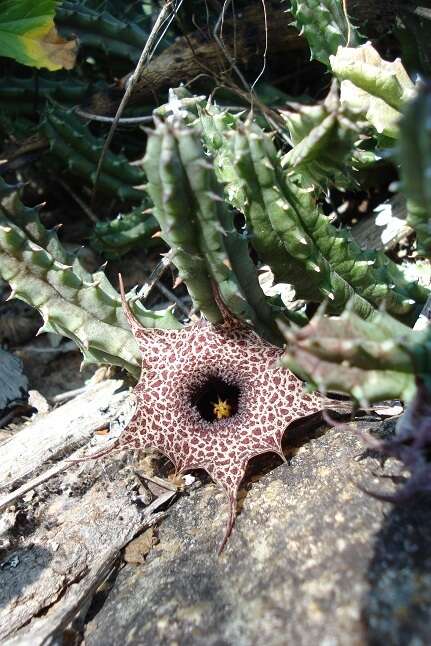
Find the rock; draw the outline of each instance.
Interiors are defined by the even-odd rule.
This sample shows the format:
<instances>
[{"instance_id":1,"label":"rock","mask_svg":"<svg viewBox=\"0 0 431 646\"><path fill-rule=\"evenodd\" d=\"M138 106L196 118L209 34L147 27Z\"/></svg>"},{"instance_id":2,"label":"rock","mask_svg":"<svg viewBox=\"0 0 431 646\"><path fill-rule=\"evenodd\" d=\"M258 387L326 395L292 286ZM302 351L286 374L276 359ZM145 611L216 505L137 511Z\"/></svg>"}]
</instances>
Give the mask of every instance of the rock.
<instances>
[{"instance_id":1,"label":"rock","mask_svg":"<svg viewBox=\"0 0 431 646\"><path fill-rule=\"evenodd\" d=\"M124 553L124 561L127 563L132 563L139 564L144 563L146 556L157 542L157 538L155 536L155 531L153 527L150 527L139 536L130 542L126 547Z\"/></svg>"},{"instance_id":2,"label":"rock","mask_svg":"<svg viewBox=\"0 0 431 646\"><path fill-rule=\"evenodd\" d=\"M223 554L219 558L216 551L222 536L227 509L222 492L210 484L179 500L159 529L159 542L150 552L144 565L127 565L121 570L102 608L86 623L85 646L136 644L192 646L312 645L341 646L428 644L431 631L431 553L429 549L431 534L431 507L426 499L398 508L366 495L353 482L359 481L370 489L392 491L396 488L391 478L380 479L376 475L399 473L398 463L389 459L384 466L364 446L351 425L328 431L299 448L289 464L283 464L256 481L246 480L246 494L232 535Z\"/></svg>"}]
</instances>

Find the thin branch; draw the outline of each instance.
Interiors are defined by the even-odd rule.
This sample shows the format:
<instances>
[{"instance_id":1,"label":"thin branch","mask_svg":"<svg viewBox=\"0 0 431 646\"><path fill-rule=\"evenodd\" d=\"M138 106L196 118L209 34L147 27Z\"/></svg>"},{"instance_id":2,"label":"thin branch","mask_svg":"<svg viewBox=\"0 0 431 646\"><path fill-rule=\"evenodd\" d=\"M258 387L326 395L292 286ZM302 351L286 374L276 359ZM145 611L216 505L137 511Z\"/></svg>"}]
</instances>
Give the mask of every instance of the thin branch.
<instances>
[{"instance_id":1,"label":"thin branch","mask_svg":"<svg viewBox=\"0 0 431 646\"><path fill-rule=\"evenodd\" d=\"M183 0L179 0L175 7L175 0L166 0L165 4L160 11L133 73L127 83L126 90L118 108L104 144L98 163L95 176L93 191L93 203L95 199L97 191L97 185L102 169L103 163L120 119L134 88L135 85L141 76L145 66L148 64L158 44L170 25ZM167 25L157 41L158 33L167 19ZM169 14L172 9L172 15L168 18Z\"/></svg>"},{"instance_id":2,"label":"thin branch","mask_svg":"<svg viewBox=\"0 0 431 646\"><path fill-rule=\"evenodd\" d=\"M216 23L215 27L213 31L213 36L221 51L229 63L231 67L235 72L243 85L247 93L253 93L248 83L236 64L235 60L233 60L227 49L219 36L217 32L221 29L223 24L225 12L229 6L232 0L225 0L222 11Z\"/></svg>"},{"instance_id":3,"label":"thin branch","mask_svg":"<svg viewBox=\"0 0 431 646\"><path fill-rule=\"evenodd\" d=\"M347 25L347 38L346 47L350 47L351 33L351 26L347 10L347 0L342 0L342 8Z\"/></svg>"},{"instance_id":4,"label":"thin branch","mask_svg":"<svg viewBox=\"0 0 431 646\"><path fill-rule=\"evenodd\" d=\"M175 254L175 252L172 248L162 259L156 266L146 282L139 291L133 299L133 300L137 300L141 299L145 301L151 291L156 283L161 277L165 271L169 266Z\"/></svg>"},{"instance_id":5,"label":"thin branch","mask_svg":"<svg viewBox=\"0 0 431 646\"><path fill-rule=\"evenodd\" d=\"M62 187L73 199L80 207L82 210L93 223L98 223L99 219L95 213L92 210L73 189L65 182L61 178L57 177L57 181Z\"/></svg>"},{"instance_id":6,"label":"thin branch","mask_svg":"<svg viewBox=\"0 0 431 646\"><path fill-rule=\"evenodd\" d=\"M258 82L265 72L267 60L268 46L268 21L265 0L261 0L262 4L263 12L264 16L265 34L265 45L263 55L263 62L261 70L255 80L251 86L251 90L253 90Z\"/></svg>"},{"instance_id":7,"label":"thin branch","mask_svg":"<svg viewBox=\"0 0 431 646\"><path fill-rule=\"evenodd\" d=\"M85 111L80 108L76 108L75 112L78 116L88 120L100 122L105 123L113 123L116 117L111 117L107 116L99 115ZM153 115L147 115L139 117L134 117L120 118L118 121L118 125L131 125L135 124L148 123L153 121Z\"/></svg>"},{"instance_id":8,"label":"thin branch","mask_svg":"<svg viewBox=\"0 0 431 646\"><path fill-rule=\"evenodd\" d=\"M182 301L170 290L166 286L161 283L157 282L155 286L167 299L173 303L188 317L190 316L188 308L184 305Z\"/></svg>"}]
</instances>

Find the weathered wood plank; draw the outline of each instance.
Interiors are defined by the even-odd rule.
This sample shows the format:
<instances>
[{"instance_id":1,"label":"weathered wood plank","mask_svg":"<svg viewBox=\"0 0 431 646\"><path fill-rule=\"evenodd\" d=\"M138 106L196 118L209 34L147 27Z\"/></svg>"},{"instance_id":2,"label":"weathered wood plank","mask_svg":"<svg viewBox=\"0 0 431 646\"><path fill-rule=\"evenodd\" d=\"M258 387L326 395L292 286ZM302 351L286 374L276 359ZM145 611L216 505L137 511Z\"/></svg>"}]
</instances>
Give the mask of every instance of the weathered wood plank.
<instances>
[{"instance_id":1,"label":"weathered wood plank","mask_svg":"<svg viewBox=\"0 0 431 646\"><path fill-rule=\"evenodd\" d=\"M115 425L121 426L128 414L123 406L129 394L125 391L116 392L123 382L111 380L92 386L86 392L48 414L37 418L1 447L0 483L9 488L29 477L19 488L5 494L0 500L0 510L7 510L0 525L0 642L11 645L32 646L63 643L63 631L77 614L85 612L97 588L109 574L124 546L138 533L165 515L159 509L177 495L177 491L167 491L143 508L140 492L141 481L124 459L125 454L117 454L107 460L91 460L73 463L69 460L91 452L82 446L70 456L71 451L91 438L95 429L115 419ZM59 461L67 450L68 460Z\"/></svg>"},{"instance_id":2,"label":"weathered wood plank","mask_svg":"<svg viewBox=\"0 0 431 646\"><path fill-rule=\"evenodd\" d=\"M108 480L100 464L74 465L74 473L66 472L57 484L60 494L51 495L45 503L46 492L41 491L39 497L24 504L20 515L27 513L37 527L29 536L23 536L17 546L1 564L0 609L0 640L6 639L22 627L27 627L17 643L39 644L68 617L68 613L74 613L85 596L93 590L106 568L108 572L120 550L139 531L151 523L151 517L133 502L130 487L130 470L122 464L118 469L114 480ZM27 626L34 616L43 612L47 612L43 619ZM81 480L84 487L91 483L91 487L83 496L79 489ZM70 488L74 480L77 487L75 495L70 496Z\"/></svg>"},{"instance_id":3,"label":"weathered wood plank","mask_svg":"<svg viewBox=\"0 0 431 646\"><path fill-rule=\"evenodd\" d=\"M127 392L114 394L121 387L123 382L118 380L108 380L90 387L87 392L53 411L45 416L40 416L12 438L1 447L0 473L0 488L13 487L21 480L32 475L36 471L44 465L63 456L65 452L90 439L95 429L105 422L109 421L106 411L110 405L116 410L127 397Z\"/></svg>"},{"instance_id":4,"label":"weathered wood plank","mask_svg":"<svg viewBox=\"0 0 431 646\"><path fill-rule=\"evenodd\" d=\"M407 214L407 210L405 198L401 194L397 194L392 198L388 204L383 205L379 212L376 211L370 215L361 218L358 223L353 226L351 230L352 236L363 249L380 250L386 251L395 247L398 242L412 233L412 229L406 222Z\"/></svg>"}]
</instances>

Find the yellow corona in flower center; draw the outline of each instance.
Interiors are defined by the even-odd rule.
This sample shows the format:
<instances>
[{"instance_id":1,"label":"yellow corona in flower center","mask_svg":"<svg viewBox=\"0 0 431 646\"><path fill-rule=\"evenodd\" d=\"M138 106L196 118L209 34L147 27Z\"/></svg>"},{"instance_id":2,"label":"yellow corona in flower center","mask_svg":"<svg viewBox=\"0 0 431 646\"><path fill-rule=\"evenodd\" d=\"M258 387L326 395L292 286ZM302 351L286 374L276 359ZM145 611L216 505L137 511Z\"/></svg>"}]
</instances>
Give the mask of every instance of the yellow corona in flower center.
<instances>
[{"instance_id":1,"label":"yellow corona in flower center","mask_svg":"<svg viewBox=\"0 0 431 646\"><path fill-rule=\"evenodd\" d=\"M215 416L218 420L230 417L232 411L232 407L227 400L222 400L218 396L218 403L211 402L213 407L213 412Z\"/></svg>"}]
</instances>

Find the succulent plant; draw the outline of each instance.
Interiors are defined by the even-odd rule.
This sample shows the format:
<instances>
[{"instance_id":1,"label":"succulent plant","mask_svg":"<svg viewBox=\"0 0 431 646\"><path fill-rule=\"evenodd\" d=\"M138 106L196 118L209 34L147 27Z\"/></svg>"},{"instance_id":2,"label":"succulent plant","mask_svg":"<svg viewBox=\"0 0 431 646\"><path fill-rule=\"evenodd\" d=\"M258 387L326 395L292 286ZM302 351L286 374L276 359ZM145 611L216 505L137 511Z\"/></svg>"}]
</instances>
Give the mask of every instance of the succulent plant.
<instances>
[{"instance_id":1,"label":"succulent plant","mask_svg":"<svg viewBox=\"0 0 431 646\"><path fill-rule=\"evenodd\" d=\"M21 188L32 196L48 185L53 170L73 176L78 193L92 190L103 143L103 124L83 123L72 106L91 105L91 112L115 110L117 98L127 86L130 67L139 57L151 26L151 5L110 0L49 0L50 22L56 5L58 29L77 36L82 50L73 73L34 74L33 79L13 60L0 84L4 114L0 120L1 130L8 138L1 171L17 178L15 187L0 181L0 274L11 286L13 295L38 308L45 320L42 328L74 339L88 362L120 365L139 381L134 392L138 406L129 426L104 454L123 448L156 447L173 460L178 471L203 467L226 491L231 511L223 545L234 523L237 492L250 457L269 450L281 454L281 439L288 424L327 405L324 395L306 394L301 382L290 370L309 379L319 390L347 394L362 406L391 396L410 402L395 440L378 444L381 450L400 458L412 471L410 491L430 487L429 452L431 329L411 330L429 296L429 290L407 279L396 263L382 252L360 249L346 228L332 226L322 207L324 194L364 187L360 170L374 162L384 147L399 159L402 183L408 204L408 221L417 234L418 254L430 257L430 90L411 80L402 61L387 62L370 43L358 46L362 38L349 20L346 9L361 3L338 0L290 0L297 30L282 26L289 18L277 2L235 2L242 17L213 15L204 3L190 2L191 13L181 24L182 36L146 66L133 91L131 102L146 120L156 99L173 83L205 76L235 104L237 95L247 110L225 109L182 88L170 91L170 101L153 111L154 130L120 130L102 166L95 209L126 213L121 218L97 224L90 243L108 258L161 241L151 237L158 228L201 318L184 328L169 311L153 312L113 288L103 271L87 272L79 255L65 250L55 231L47 231L35 209L24 206L17 195ZM297 29L306 37L313 57L322 62L335 78L327 99L316 105L299 90L284 110L267 103L249 74L256 62L270 72L269 54L289 51L302 66L305 44ZM257 277L262 265L293 292L299 311L275 289L266 296ZM9 149L35 131L47 154L35 164L25 145L9 157ZM308 317L323 302L330 317L321 308L310 322ZM313 87L313 96L322 96L322 82ZM281 348L283 339L277 320L289 344L285 352ZM310 77L324 68L313 62ZM396 10L384 3L395 23ZM217 40L211 33L223 24Z\"/></svg>"},{"instance_id":2,"label":"succulent plant","mask_svg":"<svg viewBox=\"0 0 431 646\"><path fill-rule=\"evenodd\" d=\"M331 70L341 82L341 103L350 109L359 111L370 123L375 128L376 132L392 139L396 139L399 133L398 124L401 111L406 102L414 96L415 87L403 65L400 59L390 62L383 59L370 42L355 48L340 46L335 55L330 56Z\"/></svg>"},{"instance_id":3,"label":"succulent plant","mask_svg":"<svg viewBox=\"0 0 431 646\"><path fill-rule=\"evenodd\" d=\"M295 20L293 24L307 39L311 52L312 57L328 65L330 55L335 53L338 47L348 45L357 46L361 40L357 31L351 24L345 8L347 6L340 0L291 0L291 12Z\"/></svg>"},{"instance_id":4,"label":"succulent plant","mask_svg":"<svg viewBox=\"0 0 431 646\"><path fill-rule=\"evenodd\" d=\"M89 87L88 83L71 74L62 71L51 73L39 73L37 77L29 78L24 78L8 75L0 79L0 93L3 111L11 115L24 115L32 118L37 110L43 110L48 99L69 107L75 106L84 100ZM94 86L100 89L106 85L99 81Z\"/></svg>"},{"instance_id":5,"label":"succulent plant","mask_svg":"<svg viewBox=\"0 0 431 646\"><path fill-rule=\"evenodd\" d=\"M217 324L201 320L180 330L165 331L144 329L131 313L123 291L122 296L126 315L142 355L143 371L134 392L136 407L134 415L120 436L104 451L88 456L94 459L125 448L155 448L167 456L174 463L177 473L199 468L204 469L225 491L229 506L228 522L220 550L224 547L235 520L237 494L249 460L254 456L271 451L283 456L281 443L286 427L294 421L320 411L327 403L318 394L306 394L300 380L287 370L273 366L282 353L281 349L266 342L256 334L250 326L232 316L216 291L215 298L221 317Z\"/></svg>"},{"instance_id":6,"label":"succulent plant","mask_svg":"<svg viewBox=\"0 0 431 646\"><path fill-rule=\"evenodd\" d=\"M319 302L329 299L329 311L339 314L354 293L357 308L362 317L372 316L375 308L383 304L393 314L408 323L414 322L428 295L428 290L404 278L397 265L383 253L370 251L363 252L347 233L332 226L321 210L313 192L300 186L304 176L290 178L271 139L256 123L242 123L241 118L206 101L204 97L191 97L181 89L172 92L170 102L155 111L170 119L176 110L188 124L199 129L207 152L211 157L217 179L224 185L224 199L245 216L249 239L262 261L271 266L277 282L289 283L294 286L298 297Z\"/></svg>"},{"instance_id":7,"label":"succulent plant","mask_svg":"<svg viewBox=\"0 0 431 646\"><path fill-rule=\"evenodd\" d=\"M417 96L407 104L400 125L400 138L398 148L398 153L401 169L402 187L407 199L408 222L416 232L418 254L431 259L431 182L430 178L431 168L431 88L427 86L421 89Z\"/></svg>"},{"instance_id":8,"label":"succulent plant","mask_svg":"<svg viewBox=\"0 0 431 646\"><path fill-rule=\"evenodd\" d=\"M0 276L10 284L12 289L11 298L18 298L37 308L43 317L44 324L40 331L48 331L63 335L76 342L84 357L84 363L108 364L121 366L137 378L140 362L138 348L128 328L121 306L119 295L109 282L102 270L92 274L85 270L78 256L65 251L54 230L48 231L41 222L36 209L26 208L15 194L6 205L7 219L2 215L0 222ZM169 311L154 312L146 309L138 303L134 303L134 311L142 325L161 328L179 328L180 324ZM7 191L2 181L1 190Z\"/></svg>"},{"instance_id":9,"label":"succulent plant","mask_svg":"<svg viewBox=\"0 0 431 646\"><path fill-rule=\"evenodd\" d=\"M180 275L186 283L190 294L196 306L212 322L218 322L221 316L213 297L212 283L214 282L230 310L239 318L253 321L258 328L270 335L275 331L272 315L258 282L256 270L249 255L247 239L235 228L232 213L224 203L221 188L217 181L212 164L205 154L198 131L184 126L179 115L176 119L158 123L156 128L150 135L143 164L148 180L147 190L154 203L154 214L160 224L163 238L175 252L174 261Z\"/></svg>"},{"instance_id":10,"label":"succulent plant","mask_svg":"<svg viewBox=\"0 0 431 646\"><path fill-rule=\"evenodd\" d=\"M55 21L61 33L66 36L73 35L79 39L80 48L92 51L99 50L113 58L125 58L136 63L148 37L149 32L145 30L134 20L125 20L117 17L105 9L99 10L89 7L84 3L71 0L65 0L57 8Z\"/></svg>"},{"instance_id":11,"label":"succulent plant","mask_svg":"<svg viewBox=\"0 0 431 646\"><path fill-rule=\"evenodd\" d=\"M90 243L93 248L104 257L108 259L112 259L120 257L132 249L139 247L149 248L159 243L152 238L159 230L159 224L150 211L149 204L143 203L126 214L120 214L113 220L100 221L96 223Z\"/></svg>"},{"instance_id":12,"label":"succulent plant","mask_svg":"<svg viewBox=\"0 0 431 646\"><path fill-rule=\"evenodd\" d=\"M314 105L290 103L282 114L288 128L293 147L282 158L282 166L292 175L300 173L302 186L319 187L337 186L337 188L354 188L359 186L358 170L376 161L377 157L374 153L360 148L361 140L365 137L361 131L365 124L358 120L358 115L340 104L338 85L335 81L324 102Z\"/></svg>"},{"instance_id":13,"label":"succulent plant","mask_svg":"<svg viewBox=\"0 0 431 646\"><path fill-rule=\"evenodd\" d=\"M338 230L330 224L318 205L312 192L299 186L296 181L290 181L281 167L275 147L268 136L255 126L245 126L235 132L234 141L235 166L246 196L245 213L253 245L265 263L270 265L278 282L293 283L298 297L317 302L328 300L330 312L339 313L351 298L356 312L364 318L374 316L375 308L384 304L388 312L405 321L414 321L418 314L418 303L425 303L427 291L406 281L396 265L383 254L376 252L363 252L346 232Z\"/></svg>"},{"instance_id":14,"label":"succulent plant","mask_svg":"<svg viewBox=\"0 0 431 646\"><path fill-rule=\"evenodd\" d=\"M349 395L363 406L386 399L410 400L414 395L416 377L424 378L430 373L431 357L431 336L429 327L422 331L413 330L397 321L387 313L377 312L371 321L362 319L354 313L351 308L347 308L340 317L326 317L321 310L314 317L307 326L300 329L283 328L288 345L282 362L291 369L300 368L321 392L336 392Z\"/></svg>"},{"instance_id":15,"label":"succulent plant","mask_svg":"<svg viewBox=\"0 0 431 646\"><path fill-rule=\"evenodd\" d=\"M46 112L40 127L40 131L47 139L49 143L49 157L57 168L67 168L71 173L92 185L94 181L98 161L103 145L103 141L93 135L87 126L71 111L65 111L50 107ZM104 159L102 170L98 182L100 190L111 196L116 196L120 201L138 203L142 201L142 192L137 188L144 183L145 177L139 169L130 165L123 155L109 152Z\"/></svg>"}]
</instances>

